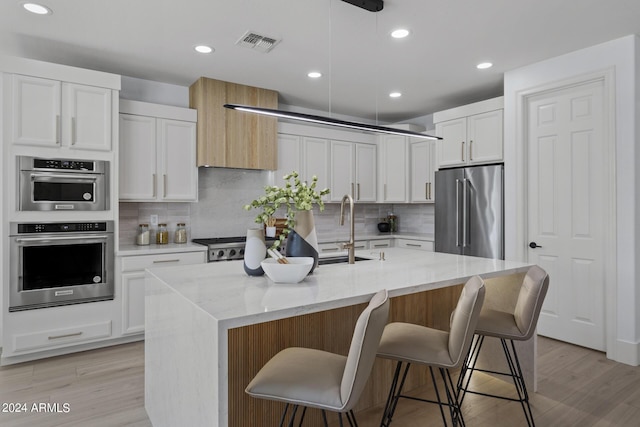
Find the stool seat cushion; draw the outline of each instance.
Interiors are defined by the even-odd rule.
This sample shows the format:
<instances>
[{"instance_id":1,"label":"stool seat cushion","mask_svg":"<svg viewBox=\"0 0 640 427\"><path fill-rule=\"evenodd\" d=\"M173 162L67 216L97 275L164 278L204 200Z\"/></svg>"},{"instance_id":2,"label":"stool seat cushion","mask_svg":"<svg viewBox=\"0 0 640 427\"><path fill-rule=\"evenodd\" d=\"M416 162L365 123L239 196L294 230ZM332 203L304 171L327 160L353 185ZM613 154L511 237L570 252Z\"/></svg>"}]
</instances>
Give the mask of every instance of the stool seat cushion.
<instances>
[{"instance_id":1,"label":"stool seat cushion","mask_svg":"<svg viewBox=\"0 0 640 427\"><path fill-rule=\"evenodd\" d=\"M512 313L491 309L483 308L480 314L476 330L476 334L500 338L516 340L522 340L525 335L525 333L518 328L515 317Z\"/></svg>"},{"instance_id":2,"label":"stool seat cushion","mask_svg":"<svg viewBox=\"0 0 640 427\"><path fill-rule=\"evenodd\" d=\"M437 367L442 367L446 368L454 365L449 352L449 333L447 332L409 323L395 322L387 325L384 330L378 350L378 356L384 358L412 363L428 364Z\"/></svg>"},{"instance_id":3,"label":"stool seat cushion","mask_svg":"<svg viewBox=\"0 0 640 427\"><path fill-rule=\"evenodd\" d=\"M254 397L287 402L304 406L332 410L342 409L343 405L340 398L341 394L340 390L347 357L319 350L295 347L291 347L281 351L268 361L249 384L245 391L250 395Z\"/></svg>"}]
</instances>

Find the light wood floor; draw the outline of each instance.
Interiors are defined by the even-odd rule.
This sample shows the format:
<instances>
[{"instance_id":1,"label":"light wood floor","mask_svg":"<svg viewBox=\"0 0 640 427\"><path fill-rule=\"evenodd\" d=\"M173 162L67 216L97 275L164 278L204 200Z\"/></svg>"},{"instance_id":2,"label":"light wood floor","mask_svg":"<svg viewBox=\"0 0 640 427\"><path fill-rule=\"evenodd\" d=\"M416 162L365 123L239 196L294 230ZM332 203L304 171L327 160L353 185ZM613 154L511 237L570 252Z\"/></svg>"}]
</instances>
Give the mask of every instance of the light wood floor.
<instances>
[{"instance_id":1,"label":"light wood floor","mask_svg":"<svg viewBox=\"0 0 640 427\"><path fill-rule=\"evenodd\" d=\"M144 409L144 343L129 344L0 368L0 427L32 426L37 427L62 426L103 427L124 426L151 426ZM530 395L536 424L540 427L555 426L640 426L640 367L632 367L610 361L601 353L540 337L538 349L539 361L538 392ZM462 406L467 427L526 426L519 404L480 396L467 395ZM393 422L398 427L441 425L440 415L436 406L402 399ZM475 384L491 392L508 392L512 390L504 382L479 374ZM375 409L357 415L360 427L378 426L381 409ZM68 404L69 412L40 413L31 411L34 403L59 404L60 411L64 411L64 403ZM11 409L8 404L26 404L27 412L2 412ZM419 395L429 396L430 390L419 390Z\"/></svg>"}]
</instances>

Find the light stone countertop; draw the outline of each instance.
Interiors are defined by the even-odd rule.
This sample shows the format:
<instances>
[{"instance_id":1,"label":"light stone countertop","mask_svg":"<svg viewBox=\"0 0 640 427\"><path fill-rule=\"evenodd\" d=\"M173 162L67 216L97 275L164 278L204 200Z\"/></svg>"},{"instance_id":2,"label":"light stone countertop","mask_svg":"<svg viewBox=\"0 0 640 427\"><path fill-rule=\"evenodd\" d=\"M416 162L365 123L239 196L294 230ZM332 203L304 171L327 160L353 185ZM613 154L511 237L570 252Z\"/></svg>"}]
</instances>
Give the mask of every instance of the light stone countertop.
<instances>
[{"instance_id":1,"label":"light stone countertop","mask_svg":"<svg viewBox=\"0 0 640 427\"><path fill-rule=\"evenodd\" d=\"M276 284L265 276L251 277L244 274L242 261L232 261L147 270L147 275L154 277L183 298L212 317L224 328L232 328L367 302L376 291L386 288L391 297L408 294L464 283L470 276L477 275L486 278L525 272L531 264L397 248L385 248L385 261L379 261L380 251L365 250L357 251L356 255L373 258L367 261L359 261L352 265L346 263L320 266L299 284Z\"/></svg>"}]
</instances>

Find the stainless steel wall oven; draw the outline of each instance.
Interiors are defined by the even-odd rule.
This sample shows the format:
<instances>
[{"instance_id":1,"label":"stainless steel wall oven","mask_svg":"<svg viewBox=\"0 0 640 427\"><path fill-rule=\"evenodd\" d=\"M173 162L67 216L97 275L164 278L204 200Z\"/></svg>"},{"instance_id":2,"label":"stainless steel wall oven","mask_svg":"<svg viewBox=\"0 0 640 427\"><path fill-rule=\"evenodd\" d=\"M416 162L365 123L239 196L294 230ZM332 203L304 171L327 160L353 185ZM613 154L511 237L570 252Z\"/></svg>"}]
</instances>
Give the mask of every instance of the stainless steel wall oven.
<instances>
[{"instance_id":1,"label":"stainless steel wall oven","mask_svg":"<svg viewBox=\"0 0 640 427\"><path fill-rule=\"evenodd\" d=\"M113 221L90 222L10 223L10 279L9 311L25 310L80 303L109 300L114 298L114 246Z\"/></svg>"},{"instance_id":2,"label":"stainless steel wall oven","mask_svg":"<svg viewBox=\"0 0 640 427\"><path fill-rule=\"evenodd\" d=\"M25 156L18 156L19 184L19 211L51 211L60 210L101 211L109 209L109 163L105 161L66 159L49 159Z\"/></svg>"}]
</instances>

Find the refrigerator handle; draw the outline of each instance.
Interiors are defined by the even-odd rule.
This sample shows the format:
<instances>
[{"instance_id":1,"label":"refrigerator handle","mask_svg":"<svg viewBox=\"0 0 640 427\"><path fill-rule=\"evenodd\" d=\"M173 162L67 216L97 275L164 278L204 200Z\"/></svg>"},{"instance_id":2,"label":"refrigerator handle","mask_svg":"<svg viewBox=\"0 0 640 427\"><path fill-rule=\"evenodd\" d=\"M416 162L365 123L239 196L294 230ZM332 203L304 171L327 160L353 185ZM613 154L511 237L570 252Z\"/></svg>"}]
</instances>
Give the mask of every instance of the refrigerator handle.
<instances>
[{"instance_id":1,"label":"refrigerator handle","mask_svg":"<svg viewBox=\"0 0 640 427\"><path fill-rule=\"evenodd\" d=\"M463 223L462 227L463 241L463 247L467 247L467 218L468 214L467 199L467 185L468 179L464 178L463 181L463 216L462 221Z\"/></svg>"},{"instance_id":2,"label":"refrigerator handle","mask_svg":"<svg viewBox=\"0 0 640 427\"><path fill-rule=\"evenodd\" d=\"M458 247L460 246L459 235L460 214L459 205L460 198L459 195L459 188L460 180L456 178L456 217L455 215L456 221L456 246Z\"/></svg>"}]
</instances>

